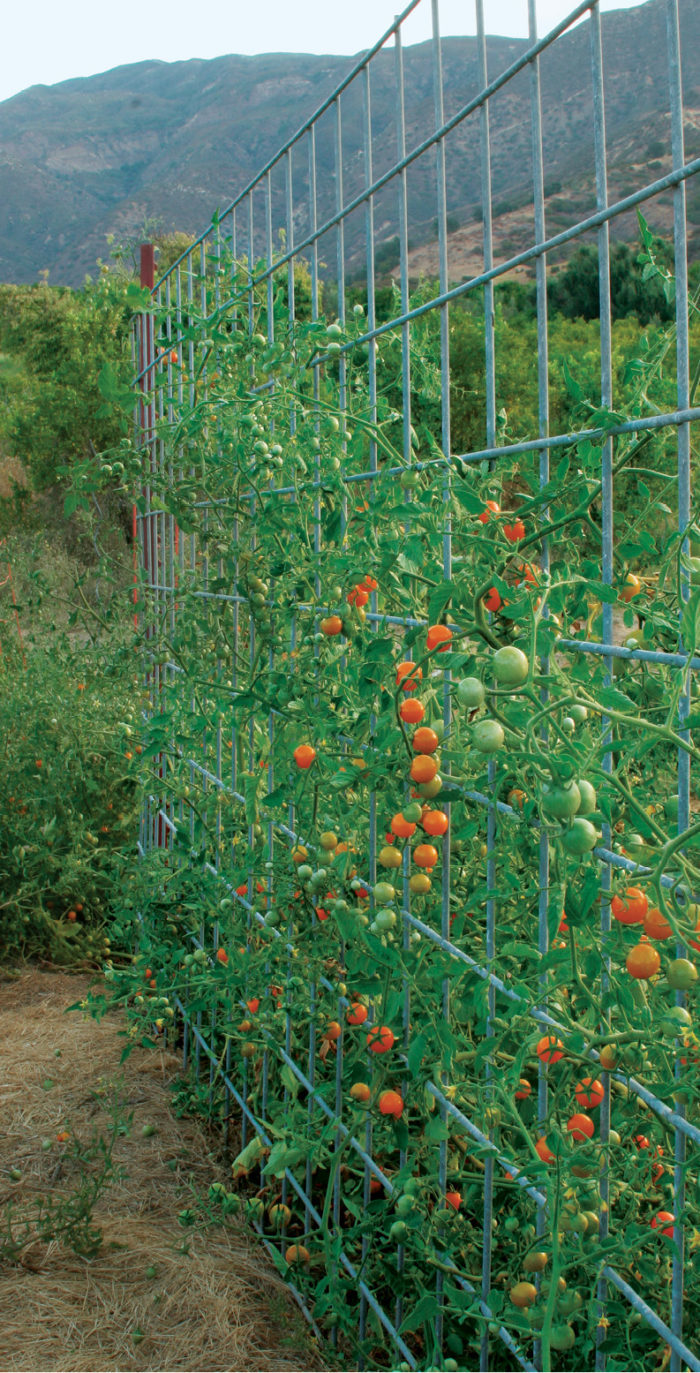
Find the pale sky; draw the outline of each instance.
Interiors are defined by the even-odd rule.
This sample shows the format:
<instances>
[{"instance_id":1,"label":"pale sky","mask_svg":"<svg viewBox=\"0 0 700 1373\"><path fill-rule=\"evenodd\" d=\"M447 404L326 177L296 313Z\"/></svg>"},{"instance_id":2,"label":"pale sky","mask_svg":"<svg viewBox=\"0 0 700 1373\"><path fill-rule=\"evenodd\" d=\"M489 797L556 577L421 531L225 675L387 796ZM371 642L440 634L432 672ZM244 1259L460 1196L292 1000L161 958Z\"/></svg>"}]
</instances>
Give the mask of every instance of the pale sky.
<instances>
[{"instance_id":1,"label":"pale sky","mask_svg":"<svg viewBox=\"0 0 700 1373\"><path fill-rule=\"evenodd\" d=\"M372 45L403 7L395 0L207 0L206 5L177 0L150 5L144 0L122 0L115 6L92 0L10 0L5 8L0 56L0 101L34 84L53 84L67 79L92 75L122 65L154 58L169 61L214 57L230 53L293 52L354 54ZM487 33L516 37L527 35L527 0L484 0ZM446 35L474 33L475 0L440 0L441 31ZM538 32L544 34L576 7L573 0L537 0ZM423 41L430 33L430 0L424 0L405 25L404 42ZM636 7L641 0L601 0L601 11Z\"/></svg>"}]
</instances>

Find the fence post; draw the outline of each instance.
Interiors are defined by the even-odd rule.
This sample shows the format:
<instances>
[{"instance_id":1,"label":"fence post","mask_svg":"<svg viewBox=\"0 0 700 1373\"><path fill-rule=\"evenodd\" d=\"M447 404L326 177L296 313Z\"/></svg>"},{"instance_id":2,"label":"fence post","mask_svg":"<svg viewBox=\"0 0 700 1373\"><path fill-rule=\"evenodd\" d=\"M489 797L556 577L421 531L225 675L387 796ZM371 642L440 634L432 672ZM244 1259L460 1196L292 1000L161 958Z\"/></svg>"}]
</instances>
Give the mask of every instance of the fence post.
<instances>
[{"instance_id":1,"label":"fence post","mask_svg":"<svg viewBox=\"0 0 700 1373\"><path fill-rule=\"evenodd\" d=\"M150 477L155 467L155 401L147 395L153 389L156 355L154 317L144 310L138 318L138 371L141 396L139 407L139 423L141 439L150 456L145 459L142 491L144 499L141 540L143 566L147 582L157 597L158 570L160 554L157 521L150 507ZM155 244L143 242L140 246L140 286L152 293L155 282ZM153 846L162 847L165 843L165 832L162 817L158 814L159 798L156 803L156 814L152 816L149 837ZM151 698L151 706L154 710L160 687L160 666L152 664L146 678ZM145 625L145 638L150 641L155 632L153 622ZM163 761L162 757L156 761L156 771L162 773ZM134 525L136 526L136 509L134 505Z\"/></svg>"}]
</instances>

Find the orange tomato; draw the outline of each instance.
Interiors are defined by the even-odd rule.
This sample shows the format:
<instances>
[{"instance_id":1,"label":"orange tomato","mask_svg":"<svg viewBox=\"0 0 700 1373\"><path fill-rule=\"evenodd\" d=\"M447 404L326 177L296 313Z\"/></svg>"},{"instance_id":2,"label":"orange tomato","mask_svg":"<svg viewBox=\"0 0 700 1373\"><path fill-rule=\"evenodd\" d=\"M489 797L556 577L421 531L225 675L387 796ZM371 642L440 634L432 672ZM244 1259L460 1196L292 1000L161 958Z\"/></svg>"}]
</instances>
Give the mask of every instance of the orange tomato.
<instances>
[{"instance_id":1,"label":"orange tomato","mask_svg":"<svg viewBox=\"0 0 700 1373\"><path fill-rule=\"evenodd\" d=\"M309 1251L305 1246L298 1244L293 1244L288 1247L285 1253L285 1262L290 1265L297 1263L308 1263L310 1259L310 1255Z\"/></svg>"},{"instance_id":2,"label":"orange tomato","mask_svg":"<svg viewBox=\"0 0 700 1373\"><path fill-rule=\"evenodd\" d=\"M643 922L647 912L648 906L647 897L641 889L635 887L631 887L626 890L624 898L616 894L611 901L611 912L614 918L623 924L639 924Z\"/></svg>"},{"instance_id":3,"label":"orange tomato","mask_svg":"<svg viewBox=\"0 0 700 1373\"><path fill-rule=\"evenodd\" d=\"M400 1118L403 1112L404 1103L402 1097L398 1092L391 1090L386 1090L379 1095L378 1102L379 1112L384 1115L390 1115L396 1119Z\"/></svg>"},{"instance_id":4,"label":"orange tomato","mask_svg":"<svg viewBox=\"0 0 700 1373\"><path fill-rule=\"evenodd\" d=\"M567 1121L567 1129L571 1134L574 1140L578 1141L582 1141L593 1136L595 1127L593 1121L589 1116L582 1112L577 1112Z\"/></svg>"},{"instance_id":5,"label":"orange tomato","mask_svg":"<svg viewBox=\"0 0 700 1373\"><path fill-rule=\"evenodd\" d=\"M224 965L228 963L228 955L226 951L222 946L217 950L216 957L217 961L218 961Z\"/></svg>"},{"instance_id":6,"label":"orange tomato","mask_svg":"<svg viewBox=\"0 0 700 1373\"><path fill-rule=\"evenodd\" d=\"M413 661L408 660L398 664L396 674L396 684L402 686L403 691L409 691L414 690L422 679L422 669L416 666Z\"/></svg>"},{"instance_id":7,"label":"orange tomato","mask_svg":"<svg viewBox=\"0 0 700 1373\"><path fill-rule=\"evenodd\" d=\"M429 810L423 815L422 822L422 826L425 832L433 836L440 836L445 834L448 828L449 823L448 816L440 810Z\"/></svg>"},{"instance_id":8,"label":"orange tomato","mask_svg":"<svg viewBox=\"0 0 700 1373\"><path fill-rule=\"evenodd\" d=\"M599 1106L604 1097L604 1089L601 1080L585 1076L577 1085L575 1089L575 1096L577 1103L585 1110Z\"/></svg>"},{"instance_id":9,"label":"orange tomato","mask_svg":"<svg viewBox=\"0 0 700 1373\"><path fill-rule=\"evenodd\" d=\"M379 1026L373 1026L367 1035L367 1045L369 1050L375 1053L384 1053L390 1051L395 1042L395 1037L393 1032L388 1026Z\"/></svg>"},{"instance_id":10,"label":"orange tomato","mask_svg":"<svg viewBox=\"0 0 700 1373\"><path fill-rule=\"evenodd\" d=\"M545 1138L541 1137L536 1141L535 1148L536 1152L542 1161L549 1163L553 1161L555 1156L549 1147Z\"/></svg>"},{"instance_id":11,"label":"orange tomato","mask_svg":"<svg viewBox=\"0 0 700 1373\"><path fill-rule=\"evenodd\" d=\"M525 536L525 525L521 519L517 518L512 525L504 525L504 535L509 543L515 544Z\"/></svg>"},{"instance_id":12,"label":"orange tomato","mask_svg":"<svg viewBox=\"0 0 700 1373\"><path fill-rule=\"evenodd\" d=\"M487 500L485 509L479 514L478 519L482 524L486 524L490 518L490 512L496 514L500 514L500 508L498 504L495 500Z\"/></svg>"},{"instance_id":13,"label":"orange tomato","mask_svg":"<svg viewBox=\"0 0 700 1373\"><path fill-rule=\"evenodd\" d=\"M427 726L421 726L415 731L412 741L412 746L417 753L422 754L431 754L435 752L439 745L439 739L437 733L431 728Z\"/></svg>"},{"instance_id":14,"label":"orange tomato","mask_svg":"<svg viewBox=\"0 0 700 1373\"><path fill-rule=\"evenodd\" d=\"M672 928L665 918L660 910L656 907L653 907L648 910L644 919L644 931L648 937L659 941L663 941L671 937L673 932Z\"/></svg>"},{"instance_id":15,"label":"orange tomato","mask_svg":"<svg viewBox=\"0 0 700 1373\"><path fill-rule=\"evenodd\" d=\"M399 812L392 817L391 824L391 830L394 835L401 838L408 838L412 836L416 829L416 824L405 819L402 813Z\"/></svg>"},{"instance_id":16,"label":"orange tomato","mask_svg":"<svg viewBox=\"0 0 700 1373\"><path fill-rule=\"evenodd\" d=\"M367 1020L368 1014L368 1010L366 1006L360 1002L353 1002L346 1012L346 1020L349 1025L361 1025Z\"/></svg>"},{"instance_id":17,"label":"orange tomato","mask_svg":"<svg viewBox=\"0 0 700 1373\"><path fill-rule=\"evenodd\" d=\"M294 751L293 757L296 764L300 769L305 770L311 767L316 758L316 750L311 746L307 744L303 744L298 746Z\"/></svg>"},{"instance_id":18,"label":"orange tomato","mask_svg":"<svg viewBox=\"0 0 700 1373\"><path fill-rule=\"evenodd\" d=\"M632 948L626 957L626 967L631 977L645 980L658 973L661 965L661 959L658 950L649 943L639 943Z\"/></svg>"},{"instance_id":19,"label":"orange tomato","mask_svg":"<svg viewBox=\"0 0 700 1373\"><path fill-rule=\"evenodd\" d=\"M438 860L438 853L436 849L433 845L425 844L419 844L413 852L413 860L418 866L432 869L436 864Z\"/></svg>"},{"instance_id":20,"label":"orange tomato","mask_svg":"<svg viewBox=\"0 0 700 1373\"><path fill-rule=\"evenodd\" d=\"M658 1212L651 1222L651 1227L655 1229L661 1228L661 1233L669 1238L673 1239L674 1225L675 1217L669 1211L663 1210Z\"/></svg>"},{"instance_id":21,"label":"orange tomato","mask_svg":"<svg viewBox=\"0 0 700 1373\"><path fill-rule=\"evenodd\" d=\"M438 624L429 627L427 634L427 647L430 652L436 647L440 653L448 650L449 643L453 636L451 630L446 626L442 624ZM442 648L437 646L442 644Z\"/></svg>"},{"instance_id":22,"label":"orange tomato","mask_svg":"<svg viewBox=\"0 0 700 1373\"><path fill-rule=\"evenodd\" d=\"M438 767L437 763L431 755L419 754L413 760L410 770L410 775L413 780L419 783L425 783L429 782L437 775Z\"/></svg>"},{"instance_id":23,"label":"orange tomato","mask_svg":"<svg viewBox=\"0 0 700 1373\"><path fill-rule=\"evenodd\" d=\"M519 1100L527 1099L530 1096L532 1089L530 1082L526 1079L520 1077L518 1087L515 1092L515 1098Z\"/></svg>"},{"instance_id":24,"label":"orange tomato","mask_svg":"<svg viewBox=\"0 0 700 1373\"><path fill-rule=\"evenodd\" d=\"M415 697L409 697L400 704L399 711L399 715L404 722L412 724L418 723L423 719L425 712L425 708L421 702Z\"/></svg>"},{"instance_id":25,"label":"orange tomato","mask_svg":"<svg viewBox=\"0 0 700 1373\"><path fill-rule=\"evenodd\" d=\"M343 625L341 617L337 615L332 615L320 621L320 628L322 633L329 637L338 635L342 633Z\"/></svg>"},{"instance_id":26,"label":"orange tomato","mask_svg":"<svg viewBox=\"0 0 700 1373\"><path fill-rule=\"evenodd\" d=\"M353 604L359 607L363 607L369 601L369 590L360 584L358 584L348 593L347 598L348 603Z\"/></svg>"},{"instance_id":27,"label":"orange tomato","mask_svg":"<svg viewBox=\"0 0 700 1373\"><path fill-rule=\"evenodd\" d=\"M445 1193L445 1203L447 1208L456 1211L460 1209L462 1198L460 1193L456 1191L450 1191Z\"/></svg>"},{"instance_id":28,"label":"orange tomato","mask_svg":"<svg viewBox=\"0 0 700 1373\"><path fill-rule=\"evenodd\" d=\"M328 1025L324 1037L331 1042L337 1041L340 1037L342 1032L342 1028L339 1022L335 1021L331 1021Z\"/></svg>"},{"instance_id":29,"label":"orange tomato","mask_svg":"<svg viewBox=\"0 0 700 1373\"><path fill-rule=\"evenodd\" d=\"M502 599L499 592L495 587L491 587L488 593L483 599L483 604L486 610L490 612L497 612L500 608L502 604Z\"/></svg>"},{"instance_id":30,"label":"orange tomato","mask_svg":"<svg viewBox=\"0 0 700 1373\"><path fill-rule=\"evenodd\" d=\"M542 1037L538 1042L536 1048L537 1055L541 1062L549 1064L557 1062L563 1057L564 1051L564 1046L561 1041L551 1034Z\"/></svg>"},{"instance_id":31,"label":"orange tomato","mask_svg":"<svg viewBox=\"0 0 700 1373\"><path fill-rule=\"evenodd\" d=\"M628 573L623 586L619 593L619 598L627 604L642 591L642 584L639 578L632 573Z\"/></svg>"}]
</instances>

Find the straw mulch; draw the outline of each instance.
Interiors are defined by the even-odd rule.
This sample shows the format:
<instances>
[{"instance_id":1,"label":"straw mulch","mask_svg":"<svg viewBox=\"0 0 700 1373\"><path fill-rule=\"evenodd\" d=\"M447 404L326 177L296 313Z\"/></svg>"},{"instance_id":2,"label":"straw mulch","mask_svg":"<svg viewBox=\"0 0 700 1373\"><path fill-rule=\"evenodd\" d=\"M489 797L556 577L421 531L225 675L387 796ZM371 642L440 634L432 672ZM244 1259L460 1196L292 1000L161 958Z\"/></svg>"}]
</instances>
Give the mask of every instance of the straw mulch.
<instances>
[{"instance_id":1,"label":"straw mulch","mask_svg":"<svg viewBox=\"0 0 700 1373\"><path fill-rule=\"evenodd\" d=\"M0 1369L9 1370L316 1370L324 1366L300 1312L263 1253L239 1223L182 1229L177 1213L193 1204L193 1189L204 1198L211 1182L227 1178L198 1122L173 1115L169 1086L179 1073L179 1060L168 1054L137 1049L121 1067L120 1017L111 1014L98 1024L64 1008L84 997L90 978L33 969L0 984L0 1257L10 1208L18 1215L39 1198L74 1191L78 1169L55 1138L64 1128L81 1141L109 1133L110 1105L116 1089L124 1116L134 1113L129 1132L115 1142L114 1158L127 1175L113 1183L95 1205L94 1216L105 1237L96 1258L82 1259L59 1241L29 1243L15 1263L0 1264ZM22 1178L13 1181L9 1169L19 1169ZM156 1127L144 1137L143 1126Z\"/></svg>"}]
</instances>

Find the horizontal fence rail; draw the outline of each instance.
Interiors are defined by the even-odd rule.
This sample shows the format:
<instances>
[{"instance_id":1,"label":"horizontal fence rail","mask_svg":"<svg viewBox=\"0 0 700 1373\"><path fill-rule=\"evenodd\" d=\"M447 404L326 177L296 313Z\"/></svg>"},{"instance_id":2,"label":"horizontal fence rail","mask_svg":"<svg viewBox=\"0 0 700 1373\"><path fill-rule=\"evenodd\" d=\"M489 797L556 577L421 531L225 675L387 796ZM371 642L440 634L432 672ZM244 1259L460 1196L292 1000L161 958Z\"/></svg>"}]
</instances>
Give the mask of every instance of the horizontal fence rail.
<instances>
[{"instance_id":1,"label":"horizontal fence rail","mask_svg":"<svg viewBox=\"0 0 700 1373\"><path fill-rule=\"evenodd\" d=\"M413 0L340 85L156 282L152 247L142 253L143 311L134 319L135 443L143 464L135 515L140 551L139 625L146 667L139 955L162 964L151 985L172 995L173 1026L200 1100L236 1142L233 1187L317 1335L327 1335L341 1363L378 1368L700 1368L696 1344L700 1121L692 950L700 933L695 676L700 663L700 529L692 501L700 326L689 278L688 198L700 166L686 137L679 0L649 0L649 23L665 36L666 164L648 167L640 150L634 190L611 175L607 23L592 0L538 37L534 0L524 0L530 38L514 60L486 36L483 0L475 0L476 34L458 80L435 0ZM570 223L553 231L556 194L545 189L554 113L542 93L566 45L579 54L588 139ZM498 205L506 110L527 110L530 126L519 242L504 239ZM559 323L554 287L581 246L594 251L597 321ZM617 234L634 240L642 293L655 289L658 312L645 327L613 313ZM659 904L660 935L626 928L627 883ZM478 210L468 236L450 215L462 163ZM432 40L416 50L404 43L419 5L431 11ZM421 775L410 730L431 716ZM415 244L417 218L433 227ZM632 952L650 971L630 971Z\"/></svg>"}]
</instances>

